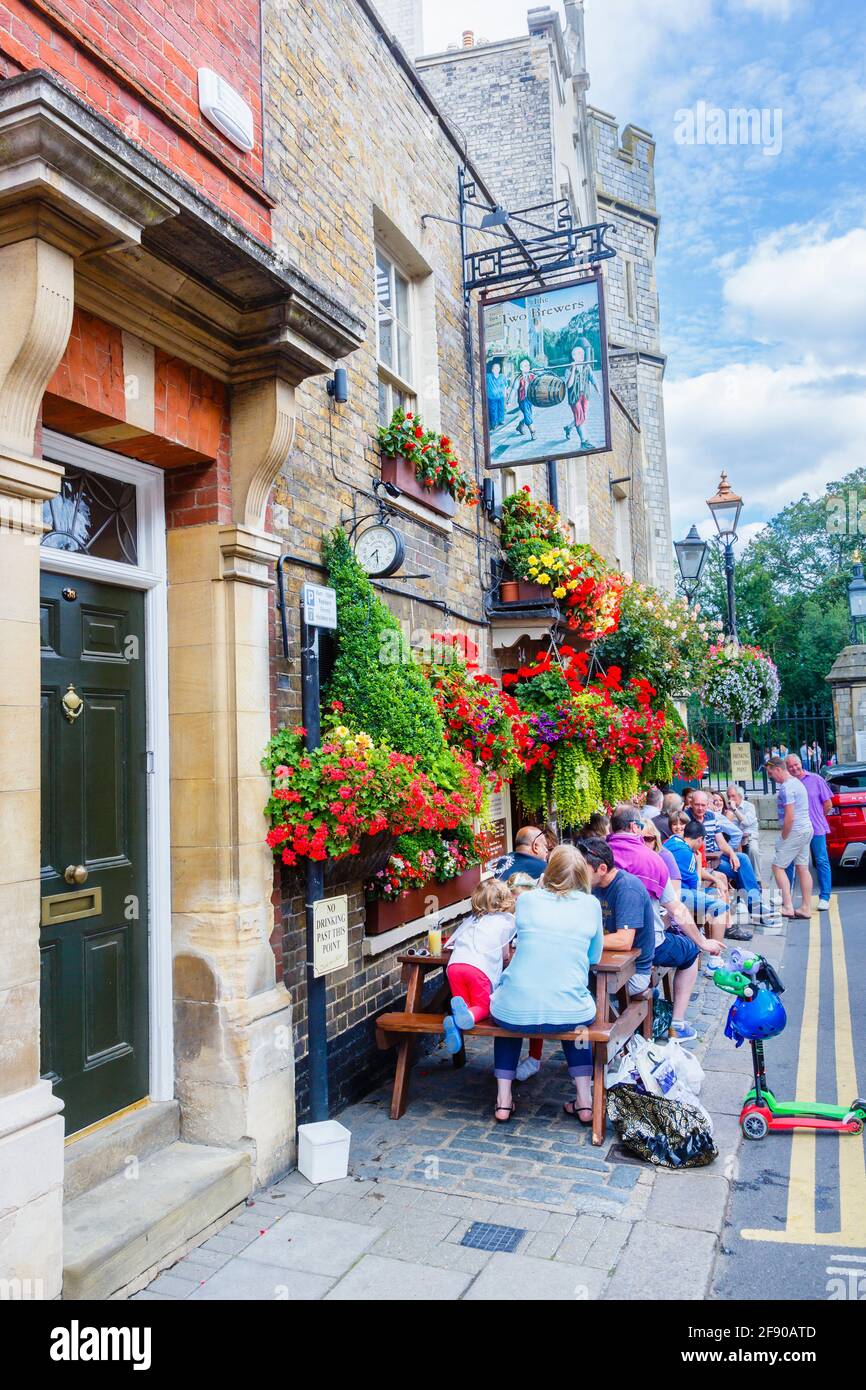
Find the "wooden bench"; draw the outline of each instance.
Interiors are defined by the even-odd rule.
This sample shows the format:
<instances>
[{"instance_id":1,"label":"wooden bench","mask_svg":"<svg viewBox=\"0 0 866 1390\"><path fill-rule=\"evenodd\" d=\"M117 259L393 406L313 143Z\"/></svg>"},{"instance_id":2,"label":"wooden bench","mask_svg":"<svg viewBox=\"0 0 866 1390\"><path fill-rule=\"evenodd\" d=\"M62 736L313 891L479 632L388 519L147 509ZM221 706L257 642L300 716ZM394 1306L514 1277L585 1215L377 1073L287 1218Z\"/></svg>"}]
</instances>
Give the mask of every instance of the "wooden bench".
<instances>
[{"instance_id":1,"label":"wooden bench","mask_svg":"<svg viewBox=\"0 0 866 1390\"><path fill-rule=\"evenodd\" d=\"M628 980L634 973L638 952L632 950L625 952L605 952L592 974L595 984L597 1019L579 1034L593 1043L593 1102L592 1143L600 1146L604 1141L605 1115L605 1069L609 1056L641 1027L645 1036L651 1037L652 1022L651 991L638 996L628 995ZM392 1119L399 1120L407 1109L409 1081L416 1037L442 1034L444 1015L451 997L444 968L449 956L421 956L405 954L398 957L403 965L403 979L407 986L406 1010L382 1014L376 1021L377 1044L382 1049L397 1047L398 1052L390 1114ZM426 974L443 968L443 980L426 1011L422 1011L422 992ZM480 1022L470 1033L475 1036L516 1036L513 1032L501 1029L491 1022ZM551 1040L574 1039L574 1030L565 1033L523 1034L526 1038L539 1037ZM611 1018L610 995L616 996L619 1014ZM465 1052L454 1057L455 1067L465 1064Z\"/></svg>"}]
</instances>

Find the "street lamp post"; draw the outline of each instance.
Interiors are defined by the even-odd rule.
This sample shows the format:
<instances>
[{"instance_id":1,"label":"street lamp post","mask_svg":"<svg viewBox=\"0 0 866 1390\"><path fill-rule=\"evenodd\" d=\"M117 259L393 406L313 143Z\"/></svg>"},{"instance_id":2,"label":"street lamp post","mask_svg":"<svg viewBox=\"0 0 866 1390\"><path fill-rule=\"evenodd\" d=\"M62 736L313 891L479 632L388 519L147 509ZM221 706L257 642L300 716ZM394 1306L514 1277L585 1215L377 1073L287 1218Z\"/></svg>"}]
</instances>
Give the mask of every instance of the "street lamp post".
<instances>
[{"instance_id":1,"label":"street lamp post","mask_svg":"<svg viewBox=\"0 0 866 1390\"><path fill-rule=\"evenodd\" d=\"M716 525L719 537L724 549L727 607L726 635L736 643L737 638L736 607L734 585L734 544L737 538L737 527L744 501L730 487L726 473L723 469L717 493L707 503Z\"/></svg>"},{"instance_id":2,"label":"street lamp post","mask_svg":"<svg viewBox=\"0 0 866 1390\"><path fill-rule=\"evenodd\" d=\"M695 525L694 523L685 538L674 543L674 547L683 584L689 603L693 601L703 573L708 553L708 545L700 536Z\"/></svg>"},{"instance_id":3,"label":"street lamp post","mask_svg":"<svg viewBox=\"0 0 866 1390\"><path fill-rule=\"evenodd\" d=\"M866 579L864 579L860 552L858 548L853 554L852 579L848 586L848 601L851 624L850 638L853 644L859 644L860 637L858 624L866 618Z\"/></svg>"}]
</instances>

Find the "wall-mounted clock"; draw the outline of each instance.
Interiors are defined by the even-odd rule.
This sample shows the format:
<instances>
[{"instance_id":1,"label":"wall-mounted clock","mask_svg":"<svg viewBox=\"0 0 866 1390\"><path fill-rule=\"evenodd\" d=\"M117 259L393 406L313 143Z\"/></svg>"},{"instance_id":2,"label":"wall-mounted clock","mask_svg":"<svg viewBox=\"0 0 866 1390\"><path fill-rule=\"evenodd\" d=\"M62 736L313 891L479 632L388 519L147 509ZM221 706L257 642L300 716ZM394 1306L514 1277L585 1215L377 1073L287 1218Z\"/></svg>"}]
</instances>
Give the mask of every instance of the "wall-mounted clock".
<instances>
[{"instance_id":1,"label":"wall-mounted clock","mask_svg":"<svg viewBox=\"0 0 866 1390\"><path fill-rule=\"evenodd\" d=\"M355 542L355 553L359 562L368 575L375 578L383 578L392 575L402 566L405 556L405 547L403 537L394 527L386 523L378 523L369 527L358 536Z\"/></svg>"}]
</instances>

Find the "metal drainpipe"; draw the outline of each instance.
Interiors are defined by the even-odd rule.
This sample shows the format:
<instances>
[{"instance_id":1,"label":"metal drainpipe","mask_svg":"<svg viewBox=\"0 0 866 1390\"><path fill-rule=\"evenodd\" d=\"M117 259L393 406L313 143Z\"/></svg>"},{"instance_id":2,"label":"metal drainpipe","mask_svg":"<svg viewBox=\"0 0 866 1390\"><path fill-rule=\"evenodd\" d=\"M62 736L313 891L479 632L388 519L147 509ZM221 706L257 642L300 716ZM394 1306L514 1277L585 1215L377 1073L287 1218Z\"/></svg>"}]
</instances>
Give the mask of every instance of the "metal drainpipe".
<instances>
[{"instance_id":1,"label":"metal drainpipe","mask_svg":"<svg viewBox=\"0 0 866 1390\"><path fill-rule=\"evenodd\" d=\"M328 1119L328 1093L326 1003L326 976L316 978L313 972L315 903L324 897L324 874L322 862L306 859L306 973L308 1016L308 1055L310 1110L313 1123ZM308 752L316 751L321 741L319 661L319 630L301 619L302 713L303 723L306 730L305 743Z\"/></svg>"},{"instance_id":2,"label":"metal drainpipe","mask_svg":"<svg viewBox=\"0 0 866 1390\"><path fill-rule=\"evenodd\" d=\"M558 482L557 463L555 459L547 460L547 473L549 501L554 510L559 510Z\"/></svg>"}]
</instances>

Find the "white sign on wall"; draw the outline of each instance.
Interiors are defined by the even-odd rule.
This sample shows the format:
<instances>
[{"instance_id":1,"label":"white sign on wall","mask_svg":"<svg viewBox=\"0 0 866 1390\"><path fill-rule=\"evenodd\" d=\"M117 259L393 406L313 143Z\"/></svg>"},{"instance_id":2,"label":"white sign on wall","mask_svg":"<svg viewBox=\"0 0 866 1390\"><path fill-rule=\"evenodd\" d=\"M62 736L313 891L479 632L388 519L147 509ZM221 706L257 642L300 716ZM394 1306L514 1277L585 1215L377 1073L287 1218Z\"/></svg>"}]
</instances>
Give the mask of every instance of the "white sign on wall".
<instances>
[{"instance_id":1,"label":"white sign on wall","mask_svg":"<svg viewBox=\"0 0 866 1390\"><path fill-rule=\"evenodd\" d=\"M337 606L336 591L330 587L307 583L303 587L303 605L305 622L312 627L332 629L337 628Z\"/></svg>"},{"instance_id":2,"label":"white sign on wall","mask_svg":"<svg viewBox=\"0 0 866 1390\"><path fill-rule=\"evenodd\" d=\"M856 762L866 761L866 731L861 730L857 730L855 734L856 746Z\"/></svg>"},{"instance_id":3,"label":"white sign on wall","mask_svg":"<svg viewBox=\"0 0 866 1390\"><path fill-rule=\"evenodd\" d=\"M348 965L348 899L346 895L318 900L314 905L314 938L313 971L316 978L340 969Z\"/></svg>"}]
</instances>

